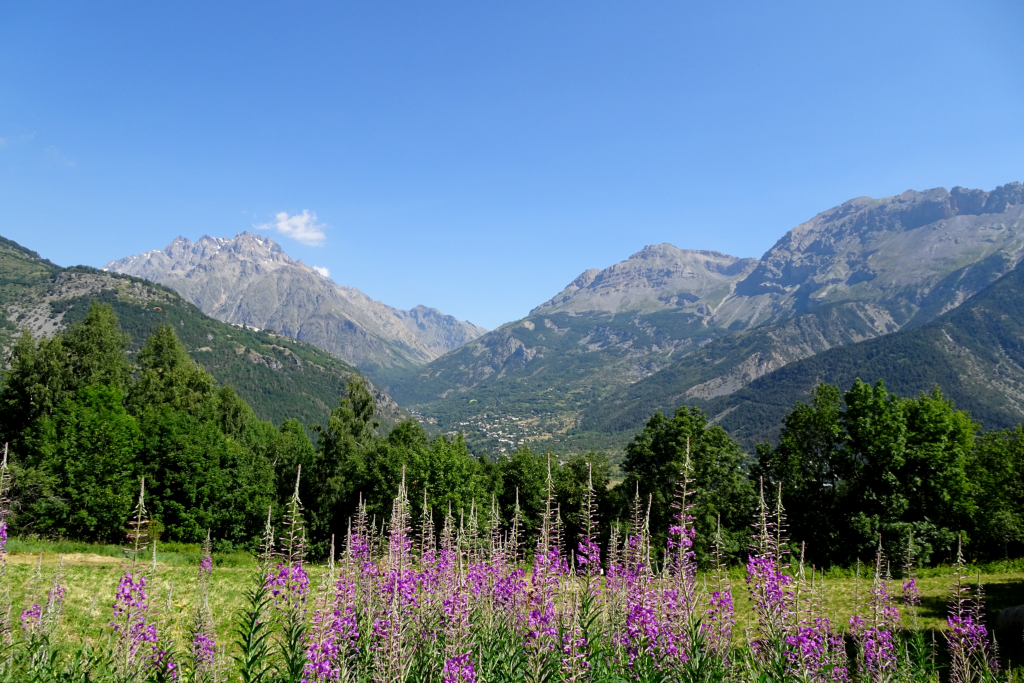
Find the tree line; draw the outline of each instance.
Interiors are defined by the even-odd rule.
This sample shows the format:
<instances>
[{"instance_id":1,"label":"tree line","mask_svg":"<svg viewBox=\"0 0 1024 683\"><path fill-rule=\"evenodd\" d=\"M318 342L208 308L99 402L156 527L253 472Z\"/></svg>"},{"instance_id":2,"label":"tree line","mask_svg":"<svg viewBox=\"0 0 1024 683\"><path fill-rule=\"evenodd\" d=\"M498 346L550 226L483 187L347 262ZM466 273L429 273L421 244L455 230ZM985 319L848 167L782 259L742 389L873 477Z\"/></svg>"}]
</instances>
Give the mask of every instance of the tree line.
<instances>
[{"instance_id":1,"label":"tree line","mask_svg":"<svg viewBox=\"0 0 1024 683\"><path fill-rule=\"evenodd\" d=\"M806 403L798 403L787 413L778 444L761 444L753 458L697 408L681 407L669 416L656 412L625 449L622 482L611 486L611 465L606 454L590 452L561 460L525 447L497 458L471 455L461 436L430 436L415 419L381 430L372 396L362 380L354 378L323 426L286 420L279 426L258 419L246 402L191 360L170 324L157 328L137 354L127 354L128 343L110 306L95 304L83 320L54 337L37 340L24 333L10 351L0 385L0 441L10 443L14 479L12 533L119 543L141 479L145 476L148 506L163 540L200 543L209 529L218 550L254 547L269 512L279 522L298 480L312 553L326 555L332 535L341 538L361 501L378 528L386 521L404 475L413 515L452 513L465 524L507 524L518 514L529 549L550 487L557 502L566 547L573 548L581 531L585 492L592 481L602 538L638 503L649 512L651 530L669 529L676 483L688 461L697 539L711 539L719 530L723 549L732 561L744 560L749 540L749 521L762 495L788 515L791 545L806 543L806 559L819 565L845 565L873 555L879 538L892 556L901 556L911 539L920 562L949 561L959 536L974 559L994 559L1024 553L1024 430L988 432L935 390L912 399L891 395L882 384L855 383L848 391L820 384ZM697 542L697 560L708 562L711 550ZM666 545L665 531L655 532L655 547Z\"/></svg>"}]
</instances>

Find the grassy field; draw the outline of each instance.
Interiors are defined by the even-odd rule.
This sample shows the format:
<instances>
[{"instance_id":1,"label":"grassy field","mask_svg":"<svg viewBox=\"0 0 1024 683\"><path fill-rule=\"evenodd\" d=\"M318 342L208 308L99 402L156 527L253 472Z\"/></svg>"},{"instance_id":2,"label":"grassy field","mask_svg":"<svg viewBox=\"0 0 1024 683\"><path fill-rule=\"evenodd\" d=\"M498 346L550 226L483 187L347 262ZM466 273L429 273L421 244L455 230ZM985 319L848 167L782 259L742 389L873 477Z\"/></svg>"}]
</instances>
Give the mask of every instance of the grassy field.
<instances>
[{"instance_id":1,"label":"grassy field","mask_svg":"<svg viewBox=\"0 0 1024 683\"><path fill-rule=\"evenodd\" d=\"M63 622L64 635L73 639L100 639L105 637L110 620L116 587L125 570L124 552L117 546L100 546L78 543L52 543L12 539L8 546L11 551L7 558L7 572L10 580L13 614L17 617L23 607L33 602L33 594L49 588L56 567L63 558L66 592ZM148 572L155 580L150 582L148 594L150 601L172 625L173 630L181 631L191 613L201 553L199 546L172 546L163 550L158 546L155 572ZM249 554L237 553L228 555L214 554L215 568L210 600L217 622L219 642L225 642L230 632L230 618L243 603L244 593L257 567ZM41 557L42 586L33 582ZM138 563L148 570L153 560L150 556Z\"/></svg>"},{"instance_id":2,"label":"grassy field","mask_svg":"<svg viewBox=\"0 0 1024 683\"><path fill-rule=\"evenodd\" d=\"M65 638L99 640L106 638L115 588L124 570L120 547L69 543L51 543L11 539L7 563L16 620L23 605L31 603L25 597L48 589L61 554L64 560L67 591L62 629ZM191 612L200 554L198 546L169 546L157 552L157 569L149 593L151 602L174 629L181 633ZM216 555L210 601L217 623L218 642L229 642L232 615L242 607L246 589L250 587L256 566L250 555L240 554ZM1000 609L1024 603L1024 561L1011 561L978 567L985 590L989 625L994 625ZM945 625L947 598L951 581L951 567L921 569L918 573L918 584L921 592L920 627L936 632L938 648L942 649L941 631ZM857 592L864 594L870 582L853 578L851 570L829 572L826 576L827 610L835 623L846 625L855 608ZM744 631L753 620L745 586L743 568L735 567L730 574L736 609L736 638L742 640ZM1021 632L998 634L1003 655L1014 667L1024 665L1024 649L1021 645ZM314 566L311 572L311 586L318 586L326 567ZM42 556L42 583L32 583L41 552ZM899 582L893 582L893 590L899 592ZM149 558L142 564L149 568Z\"/></svg>"}]
</instances>

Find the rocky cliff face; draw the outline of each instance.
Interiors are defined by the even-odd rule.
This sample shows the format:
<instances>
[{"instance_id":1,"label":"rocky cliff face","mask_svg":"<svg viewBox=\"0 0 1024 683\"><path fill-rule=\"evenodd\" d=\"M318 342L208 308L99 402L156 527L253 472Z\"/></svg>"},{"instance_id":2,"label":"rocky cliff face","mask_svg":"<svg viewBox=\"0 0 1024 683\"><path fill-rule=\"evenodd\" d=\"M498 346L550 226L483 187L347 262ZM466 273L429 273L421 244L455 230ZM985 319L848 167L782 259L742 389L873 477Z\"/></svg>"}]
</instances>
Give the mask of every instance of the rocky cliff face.
<instances>
[{"instance_id":1,"label":"rocky cliff face","mask_svg":"<svg viewBox=\"0 0 1024 683\"><path fill-rule=\"evenodd\" d=\"M647 247L624 261L604 270L588 269L555 297L534 309L530 314L561 312L648 312L676 308L703 315L730 294L737 283L750 274L758 264L757 259L733 257L713 251L682 250L666 243Z\"/></svg>"},{"instance_id":2,"label":"rocky cliff face","mask_svg":"<svg viewBox=\"0 0 1024 683\"><path fill-rule=\"evenodd\" d=\"M438 356L460 347L486 333L486 329L467 321L461 321L436 309L420 305L408 310L397 309L387 306L388 310L430 349Z\"/></svg>"},{"instance_id":3,"label":"rocky cliff face","mask_svg":"<svg viewBox=\"0 0 1024 683\"><path fill-rule=\"evenodd\" d=\"M1012 183L989 192L959 188L912 191L883 199L857 198L822 213L789 231L760 259L732 257L716 252L679 249L669 244L650 246L606 270L590 269L582 274L555 297L531 311L531 315L556 312L587 313L641 313L677 308L703 317L709 326L746 329L792 317L826 303L849 301L889 302L896 309L902 325L926 308L925 317L934 317L934 309L947 310L1017 266L1024 248L1024 184Z\"/></svg>"},{"instance_id":4,"label":"rocky cliff face","mask_svg":"<svg viewBox=\"0 0 1024 683\"><path fill-rule=\"evenodd\" d=\"M717 309L714 324L729 326L737 322L748 328L780 320L827 303L846 301L885 302L901 325L911 321L921 322L953 307L1013 269L1021 259L1024 246L1024 185L1013 183L989 192L955 187L950 193L941 188L920 192L911 191L885 199L857 198L824 212L791 230L762 257L757 267Z\"/></svg>"},{"instance_id":5,"label":"rocky cliff face","mask_svg":"<svg viewBox=\"0 0 1024 683\"><path fill-rule=\"evenodd\" d=\"M137 276L169 286L210 316L226 322L272 330L319 347L373 375L375 371L425 364L486 330L425 307L403 312L375 301L357 289L338 285L301 261L290 258L275 241L245 231L232 239L205 236L194 243L180 236L163 250L156 250L110 262L103 269Z\"/></svg>"}]
</instances>

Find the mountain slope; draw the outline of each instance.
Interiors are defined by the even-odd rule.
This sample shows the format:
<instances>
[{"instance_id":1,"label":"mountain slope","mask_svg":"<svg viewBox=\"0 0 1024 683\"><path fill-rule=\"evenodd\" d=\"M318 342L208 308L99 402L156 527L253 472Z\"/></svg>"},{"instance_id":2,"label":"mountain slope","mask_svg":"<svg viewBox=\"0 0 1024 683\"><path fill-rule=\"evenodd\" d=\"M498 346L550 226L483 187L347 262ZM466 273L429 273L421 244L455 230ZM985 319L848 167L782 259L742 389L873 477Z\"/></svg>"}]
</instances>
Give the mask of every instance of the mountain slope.
<instances>
[{"instance_id":1,"label":"mountain slope","mask_svg":"<svg viewBox=\"0 0 1024 683\"><path fill-rule=\"evenodd\" d=\"M701 397L661 393L653 376L619 396L587 409L581 422L586 428L601 425L626 430L648 418L654 410L670 410L685 402L704 408L714 420L751 448L755 443L776 438L784 414L799 400L804 400L819 381L834 384L845 390L858 378L871 383L881 378L897 394L910 396L937 386L961 408L968 410L987 428L1007 428L1024 421L1024 266L1019 267L956 308L927 323L878 338L830 349L764 374L728 395Z\"/></svg>"},{"instance_id":2,"label":"mountain slope","mask_svg":"<svg viewBox=\"0 0 1024 683\"><path fill-rule=\"evenodd\" d=\"M387 306L385 307L414 334L437 357L462 346L486 333L486 329L467 321L461 321L436 309L418 305L409 310L402 310Z\"/></svg>"},{"instance_id":3,"label":"mountain slope","mask_svg":"<svg viewBox=\"0 0 1024 683\"><path fill-rule=\"evenodd\" d=\"M375 301L354 287L343 287L300 261L291 258L271 239L245 232L230 240L205 236L194 243L180 236L163 250L154 250L108 263L103 270L133 275L169 286L210 316L222 321L266 329L312 344L375 376L383 376L397 368L422 365L486 331L426 307L403 312Z\"/></svg>"},{"instance_id":4,"label":"mountain slope","mask_svg":"<svg viewBox=\"0 0 1024 683\"><path fill-rule=\"evenodd\" d=\"M193 359L205 367L220 384L229 384L248 402L260 418L279 423L288 418L297 418L307 425L325 422L348 380L359 373L352 367L313 346L266 332L243 329L212 319L168 288L136 278L83 267L61 268L9 240L0 237L0 344L5 356L15 336L27 328L35 335L56 333L84 317L92 300L110 304L114 308L123 330L131 336L130 353L136 353L157 325L170 321ZM405 416L388 394L373 388L384 423L392 424Z\"/></svg>"},{"instance_id":5,"label":"mountain slope","mask_svg":"<svg viewBox=\"0 0 1024 683\"><path fill-rule=\"evenodd\" d=\"M541 313L646 312L678 308L703 315L732 293L734 286L752 272L758 263L757 259L743 259L711 251L683 250L666 243L645 248L625 261L603 270L591 269L582 274L555 297L531 311L530 316Z\"/></svg>"},{"instance_id":6,"label":"mountain slope","mask_svg":"<svg viewBox=\"0 0 1024 683\"><path fill-rule=\"evenodd\" d=\"M950 192L940 188L879 199L857 198L824 212L788 232L761 259L757 267L716 311L715 324L732 326L739 322L745 329L791 317L824 304L848 301L883 302L900 326L912 321L922 322L954 306L1017 265L1024 247L1024 184L1012 183L987 192L956 187ZM948 281L950 275L973 268L972 279Z\"/></svg>"},{"instance_id":7,"label":"mountain slope","mask_svg":"<svg viewBox=\"0 0 1024 683\"><path fill-rule=\"evenodd\" d=\"M607 396L584 409L576 423L581 431L622 432L634 430L657 410L665 411L684 404L702 405L721 396L728 396L761 377L789 364L839 346L854 344L896 331L898 328L885 311L874 304L850 302L827 305L777 324L734 333L709 344L654 374Z\"/></svg>"},{"instance_id":8,"label":"mountain slope","mask_svg":"<svg viewBox=\"0 0 1024 683\"><path fill-rule=\"evenodd\" d=\"M708 402L706 408L721 425L748 444L776 438L783 414L797 400L804 400L818 382L828 382L847 389L857 377L870 383L883 378L891 391L908 397L937 386L962 409L966 409L988 429L1012 427L1024 421L1024 267L1019 267L987 289L932 322L874 340L832 350L797 362L760 378L733 395Z\"/></svg>"},{"instance_id":9,"label":"mountain slope","mask_svg":"<svg viewBox=\"0 0 1024 683\"><path fill-rule=\"evenodd\" d=\"M677 249L671 245L649 247L605 271L588 270L524 319L503 326L389 385L399 402L451 426L476 426L487 413L512 413L525 419L542 416L551 438L583 432L612 434L639 426L653 407L677 401L708 401L734 392L767 373L822 351L920 325L953 308L1015 268L1024 255L1024 185L1012 183L990 192L958 188L905 193L884 199L858 198L822 213L791 230L759 260Z\"/></svg>"}]
</instances>

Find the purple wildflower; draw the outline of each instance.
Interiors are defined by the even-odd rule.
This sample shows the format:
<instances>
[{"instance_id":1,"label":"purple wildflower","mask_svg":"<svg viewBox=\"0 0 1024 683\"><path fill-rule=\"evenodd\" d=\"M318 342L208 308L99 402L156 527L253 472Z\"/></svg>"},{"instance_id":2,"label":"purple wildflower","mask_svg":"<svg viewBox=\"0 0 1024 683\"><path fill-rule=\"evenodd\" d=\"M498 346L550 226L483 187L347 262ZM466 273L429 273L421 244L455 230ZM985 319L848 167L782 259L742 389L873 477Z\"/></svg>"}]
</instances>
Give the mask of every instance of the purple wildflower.
<instances>
[{"instance_id":1,"label":"purple wildflower","mask_svg":"<svg viewBox=\"0 0 1024 683\"><path fill-rule=\"evenodd\" d=\"M209 592L213 570L210 536L209 531L203 546L203 555L200 562L197 580L196 597L196 606L190 627L191 643L191 666L198 679L209 678L214 672L216 657L216 645L214 637L214 627L212 611L209 606Z\"/></svg>"},{"instance_id":2,"label":"purple wildflower","mask_svg":"<svg viewBox=\"0 0 1024 683\"><path fill-rule=\"evenodd\" d=\"M995 657L993 647L989 640L989 633L983 622L983 592L979 573L977 587L972 591L966 580L966 569L961 547L959 543L947 621L949 629L946 633L947 647L951 657L950 678L951 683L972 683L977 680L982 680L986 671L998 669L998 661Z\"/></svg>"},{"instance_id":3,"label":"purple wildflower","mask_svg":"<svg viewBox=\"0 0 1024 683\"><path fill-rule=\"evenodd\" d=\"M762 638L772 642L784 636L793 615L793 603L794 593L790 588L792 577L782 573L773 557L757 557L751 556L748 561L746 581L754 604L754 610L758 620L758 632Z\"/></svg>"},{"instance_id":4,"label":"purple wildflower","mask_svg":"<svg viewBox=\"0 0 1024 683\"><path fill-rule=\"evenodd\" d=\"M214 663L216 652L216 645L214 639L203 633L199 633L194 637L192 645L193 656L195 661L211 668Z\"/></svg>"},{"instance_id":5,"label":"purple wildflower","mask_svg":"<svg viewBox=\"0 0 1024 683\"><path fill-rule=\"evenodd\" d=\"M147 622L149 606L146 594L146 576L127 573L121 578L116 592L113 607L114 620L109 623L114 632L119 653L118 661L127 671L145 665L141 653L145 650L154 651L158 639L155 625Z\"/></svg>"},{"instance_id":6,"label":"purple wildflower","mask_svg":"<svg viewBox=\"0 0 1024 683\"><path fill-rule=\"evenodd\" d=\"M22 610L21 617L21 625L23 633L32 633L39 629L42 621L42 607L38 604L33 604Z\"/></svg>"},{"instance_id":7,"label":"purple wildflower","mask_svg":"<svg viewBox=\"0 0 1024 683\"><path fill-rule=\"evenodd\" d=\"M469 652L460 654L446 660L442 673L444 683L475 683L476 679L476 674L473 662Z\"/></svg>"},{"instance_id":8,"label":"purple wildflower","mask_svg":"<svg viewBox=\"0 0 1024 683\"><path fill-rule=\"evenodd\" d=\"M896 674L897 667L897 644L894 634L900 627L899 612L894 599L889 592L887 576L884 572L886 565L880 542L879 543L869 599L867 620L856 614L850 620L851 630L863 652L864 672L868 680L873 682L886 681Z\"/></svg>"},{"instance_id":9,"label":"purple wildflower","mask_svg":"<svg viewBox=\"0 0 1024 683\"><path fill-rule=\"evenodd\" d=\"M902 582L902 600L903 604L911 608L921 606L921 601L920 592L914 577L907 577Z\"/></svg>"},{"instance_id":10,"label":"purple wildflower","mask_svg":"<svg viewBox=\"0 0 1024 683\"><path fill-rule=\"evenodd\" d=\"M787 650L786 654L790 669L801 679L832 683L843 683L848 680L843 639L842 635L834 631L828 619L824 617L817 617L812 625L801 625L793 634L786 637Z\"/></svg>"},{"instance_id":11,"label":"purple wildflower","mask_svg":"<svg viewBox=\"0 0 1024 683\"><path fill-rule=\"evenodd\" d=\"M279 562L276 569L267 577L266 585L271 588L271 592L276 600L279 609L283 609L304 603L309 589L309 577L303 566L298 564L290 566L283 562Z\"/></svg>"},{"instance_id":12,"label":"purple wildflower","mask_svg":"<svg viewBox=\"0 0 1024 683\"><path fill-rule=\"evenodd\" d=\"M349 658L358 652L359 633L355 609L352 605L355 594L355 587L347 577L341 577L338 581L335 590L335 598L332 606L318 609L314 614L310 637L306 650L306 662L302 683L317 683L338 679L346 665Z\"/></svg>"},{"instance_id":13,"label":"purple wildflower","mask_svg":"<svg viewBox=\"0 0 1024 683\"><path fill-rule=\"evenodd\" d=\"M710 649L723 655L728 653L731 643L733 626L735 622L733 595L727 587L721 590L713 591L709 597L707 614L707 618L701 625L701 629L705 637L705 642Z\"/></svg>"}]
</instances>

